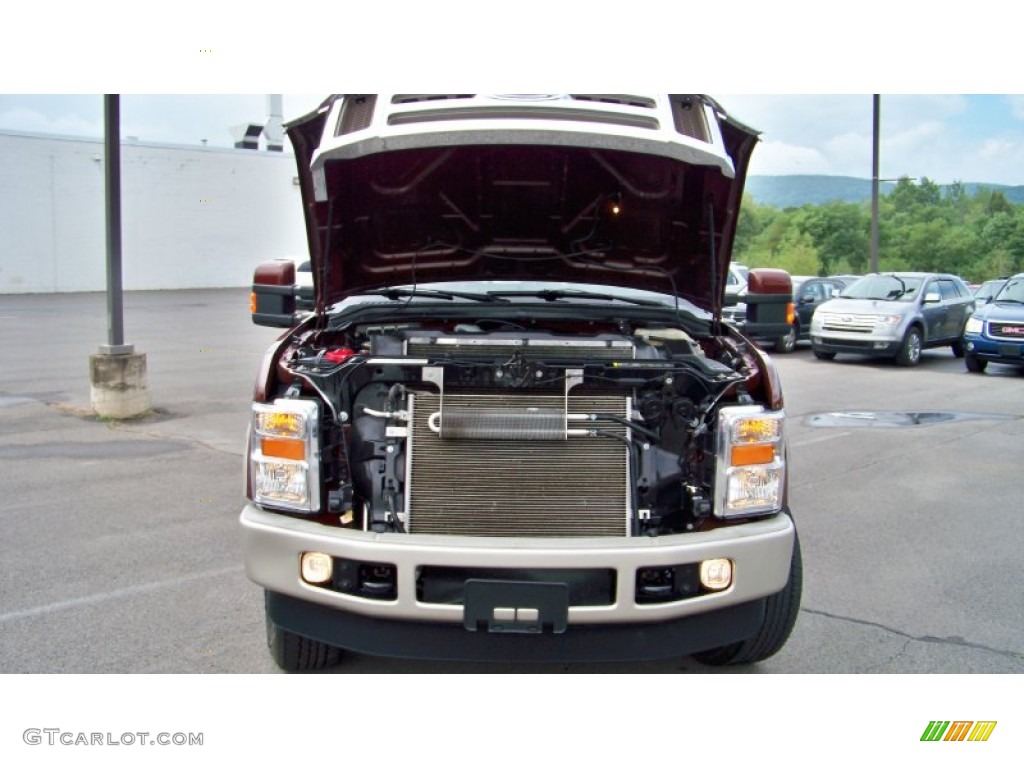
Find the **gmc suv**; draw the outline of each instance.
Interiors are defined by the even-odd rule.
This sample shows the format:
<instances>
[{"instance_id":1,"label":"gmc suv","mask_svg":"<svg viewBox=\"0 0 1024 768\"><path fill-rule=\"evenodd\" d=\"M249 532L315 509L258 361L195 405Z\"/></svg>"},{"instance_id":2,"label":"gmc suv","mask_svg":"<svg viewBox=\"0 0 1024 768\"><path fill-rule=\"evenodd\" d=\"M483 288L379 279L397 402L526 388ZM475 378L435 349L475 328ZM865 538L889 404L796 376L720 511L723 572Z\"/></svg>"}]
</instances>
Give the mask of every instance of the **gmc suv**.
<instances>
[{"instance_id":1,"label":"gmc suv","mask_svg":"<svg viewBox=\"0 0 1024 768\"><path fill-rule=\"evenodd\" d=\"M769 358L720 317L746 166L758 136L705 96L385 94L331 96L317 110L286 127L295 149L314 279L315 310L296 313L293 266L271 261L255 270L252 304L254 322L289 328L266 354L255 388L246 461L246 504L241 516L246 574L264 589L268 648L284 670L317 669L338 663L344 649L381 656L494 660L640 660L693 654L708 665L747 664L767 658L784 646L798 614L802 578L800 549L789 505L785 415L779 378ZM779 285L781 305L791 300L788 279Z\"/></svg>"}]
</instances>

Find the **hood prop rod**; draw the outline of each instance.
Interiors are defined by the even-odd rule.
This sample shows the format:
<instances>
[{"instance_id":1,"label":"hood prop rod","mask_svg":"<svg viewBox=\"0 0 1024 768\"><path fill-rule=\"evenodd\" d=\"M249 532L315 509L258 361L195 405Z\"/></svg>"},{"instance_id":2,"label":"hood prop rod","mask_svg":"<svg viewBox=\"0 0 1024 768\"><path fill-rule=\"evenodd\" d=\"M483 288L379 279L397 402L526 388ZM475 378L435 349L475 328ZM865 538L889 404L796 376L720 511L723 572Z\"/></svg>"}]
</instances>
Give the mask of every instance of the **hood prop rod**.
<instances>
[{"instance_id":1,"label":"hood prop rod","mask_svg":"<svg viewBox=\"0 0 1024 768\"><path fill-rule=\"evenodd\" d=\"M717 289L718 282L716 248L716 235L713 200L708 197L708 210L710 245L709 249L710 257L710 275L713 317L712 322L712 333L716 336L720 336L722 332L721 319L723 297Z\"/></svg>"},{"instance_id":2,"label":"hood prop rod","mask_svg":"<svg viewBox=\"0 0 1024 768\"><path fill-rule=\"evenodd\" d=\"M337 197L330 197L328 203L327 219L323 245L318 272L317 288L316 315L317 328L322 331L326 325L325 319L326 313L326 290L330 267L330 251L332 238L333 216Z\"/></svg>"}]
</instances>

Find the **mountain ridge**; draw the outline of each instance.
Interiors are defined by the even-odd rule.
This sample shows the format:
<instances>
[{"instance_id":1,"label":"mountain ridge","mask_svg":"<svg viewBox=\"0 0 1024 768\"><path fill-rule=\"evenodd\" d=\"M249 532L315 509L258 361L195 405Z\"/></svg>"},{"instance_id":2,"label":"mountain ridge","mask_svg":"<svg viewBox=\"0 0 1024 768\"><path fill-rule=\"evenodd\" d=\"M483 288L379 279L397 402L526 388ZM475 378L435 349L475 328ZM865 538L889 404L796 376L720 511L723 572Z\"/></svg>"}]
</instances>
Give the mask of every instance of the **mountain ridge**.
<instances>
[{"instance_id":1,"label":"mountain ridge","mask_svg":"<svg viewBox=\"0 0 1024 768\"><path fill-rule=\"evenodd\" d=\"M797 207L807 204L820 205L835 201L855 203L871 202L871 179L845 176L811 175L752 175L747 177L745 190L755 203L783 209ZM980 182L960 182L967 194L972 196L982 189L1001 191L1012 204L1024 204L1024 187ZM896 186L896 182L880 182L879 190L882 195L891 193ZM946 194L952 185L939 185L942 193Z\"/></svg>"}]
</instances>

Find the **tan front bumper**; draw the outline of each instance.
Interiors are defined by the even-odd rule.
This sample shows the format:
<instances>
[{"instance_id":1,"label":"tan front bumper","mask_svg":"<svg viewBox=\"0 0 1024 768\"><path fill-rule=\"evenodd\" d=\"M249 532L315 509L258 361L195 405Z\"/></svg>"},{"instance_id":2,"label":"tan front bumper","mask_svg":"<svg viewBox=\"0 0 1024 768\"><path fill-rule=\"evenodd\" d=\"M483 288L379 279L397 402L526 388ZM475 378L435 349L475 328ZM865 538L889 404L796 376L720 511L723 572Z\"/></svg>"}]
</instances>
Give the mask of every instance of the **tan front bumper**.
<instances>
[{"instance_id":1,"label":"tan front bumper","mask_svg":"<svg viewBox=\"0 0 1024 768\"><path fill-rule=\"evenodd\" d=\"M786 514L707 532L649 538L530 539L427 536L391 533L385 534L327 528L320 524L270 513L250 504L241 513L244 558L248 577L266 589L337 609L377 618L413 621L462 622L463 606L421 603L416 599L417 570L424 566L507 568L603 568L616 570L616 598L613 605L569 608L569 624L599 624L656 622L698 614L755 600L781 591L787 583L796 528ZM397 600L383 601L343 594L303 583L298 574L301 553L314 550L345 559L392 563L397 566ZM638 605L633 598L637 569L693 563L714 558L730 558L734 564L734 583L728 590L669 603Z\"/></svg>"}]
</instances>

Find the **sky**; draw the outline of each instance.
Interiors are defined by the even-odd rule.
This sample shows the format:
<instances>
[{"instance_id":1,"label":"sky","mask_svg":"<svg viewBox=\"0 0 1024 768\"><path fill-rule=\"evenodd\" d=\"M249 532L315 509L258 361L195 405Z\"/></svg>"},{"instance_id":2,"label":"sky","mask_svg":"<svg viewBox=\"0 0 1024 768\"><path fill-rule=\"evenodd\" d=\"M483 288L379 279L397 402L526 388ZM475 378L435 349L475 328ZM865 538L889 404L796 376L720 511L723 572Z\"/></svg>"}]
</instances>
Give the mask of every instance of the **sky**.
<instances>
[{"instance_id":1,"label":"sky","mask_svg":"<svg viewBox=\"0 0 1024 768\"><path fill-rule=\"evenodd\" d=\"M880 178L927 178L942 185L957 181L1024 186L1024 95L882 94L880 101ZM867 94L712 94L729 113L763 133L754 154L749 173L757 175L819 174L871 178L873 98ZM232 147L231 126L266 121L267 96L252 94L124 94L121 99L122 136L145 142ZM104 132L101 94L0 94L0 130L101 138ZM314 109L325 94L283 94L283 111L286 121Z\"/></svg>"},{"instance_id":2,"label":"sky","mask_svg":"<svg viewBox=\"0 0 1024 768\"><path fill-rule=\"evenodd\" d=\"M939 5L922 14L918 3L865 0L826 16L817 0L672 5L654 0L631 0L630 4L573 0L482 4L475 0L392 1L386 4L346 4L309 0L297 11L239 14L237 5L181 0L155 24L142 24L116 0L94 7L64 0L17 5L6 18L8 33L0 50L0 130L102 137L102 93L121 93L122 136L158 143L231 147L230 126L266 119L266 92L283 93L285 119L305 114L329 92L454 92L487 93L647 92L710 93L732 114L763 133L749 170L754 175L819 174L870 178L872 166L872 93L881 93L880 177L1024 185L1024 81L1019 73L1017 25L1004 22L1006 8L992 0L973 0L970 13L946 13Z\"/></svg>"}]
</instances>

